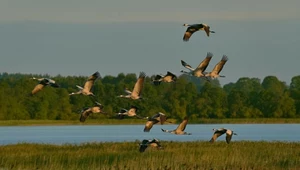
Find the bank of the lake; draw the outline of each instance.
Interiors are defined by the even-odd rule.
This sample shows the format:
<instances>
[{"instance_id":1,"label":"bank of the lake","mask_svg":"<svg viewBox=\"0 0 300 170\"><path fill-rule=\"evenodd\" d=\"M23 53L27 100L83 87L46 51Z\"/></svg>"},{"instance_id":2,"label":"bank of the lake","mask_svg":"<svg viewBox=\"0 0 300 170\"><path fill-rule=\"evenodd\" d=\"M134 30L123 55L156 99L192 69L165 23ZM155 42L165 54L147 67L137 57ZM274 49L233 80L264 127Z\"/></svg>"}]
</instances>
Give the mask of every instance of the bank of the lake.
<instances>
[{"instance_id":1,"label":"bank of the lake","mask_svg":"<svg viewBox=\"0 0 300 170\"><path fill-rule=\"evenodd\" d=\"M88 119L83 123L79 122L79 120L1 120L0 122L0 126L29 126L34 125L32 126L47 125L119 125L117 124L132 125L145 124L146 120L138 119L134 119L130 118L121 120L117 119L108 119L104 118L102 119ZM293 119L289 118L283 119L285 118L260 118L246 119L242 118L240 119L205 119L189 120L189 124L275 124L296 123L300 123L300 118L295 118ZM174 124L179 123L179 122L174 119L172 119L168 120L174 123Z\"/></svg>"}]
</instances>

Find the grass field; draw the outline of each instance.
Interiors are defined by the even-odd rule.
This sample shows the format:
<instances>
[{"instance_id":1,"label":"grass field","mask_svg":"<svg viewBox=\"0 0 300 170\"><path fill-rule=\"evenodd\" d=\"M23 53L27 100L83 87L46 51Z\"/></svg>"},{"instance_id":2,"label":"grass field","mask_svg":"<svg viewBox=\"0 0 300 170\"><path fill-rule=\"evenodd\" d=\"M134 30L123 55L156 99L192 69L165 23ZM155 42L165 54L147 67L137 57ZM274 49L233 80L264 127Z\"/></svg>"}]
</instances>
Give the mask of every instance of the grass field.
<instances>
[{"instance_id":1,"label":"grass field","mask_svg":"<svg viewBox=\"0 0 300 170\"><path fill-rule=\"evenodd\" d=\"M81 124L88 125L106 125L127 124L145 124L146 120L138 119L132 119L132 118L120 120L118 119L112 119L102 118L100 119L88 119L83 123L79 122L79 120L1 120L0 122L0 126L17 126L46 125L83 125ZM300 123L300 118L292 119L287 119L279 118L281 119L271 118L261 118L257 119L208 119L190 120L189 123L192 124L192 123L199 124L260 124L264 123L268 124L275 123L281 124L282 123ZM175 123L175 124L180 123L174 119L170 119L168 120Z\"/></svg>"},{"instance_id":2,"label":"grass field","mask_svg":"<svg viewBox=\"0 0 300 170\"><path fill-rule=\"evenodd\" d=\"M175 170L204 169L228 169L232 170L237 169L255 169L259 170L268 169L300 169L300 143L274 142L252 142L248 141L234 142L227 144L221 140L213 144L201 141L193 142L183 142L161 141L161 145L165 148L163 150L159 150L148 148L142 154L138 150L138 145L139 141L135 142L113 143L86 143L78 145L70 144L59 145L39 144L22 144L0 146L0 169L26 169L31 170L35 169L44 170L56 169L54 170L77 169L88 170L98 169L111 170L116 169L145 170L159 170L166 169Z\"/></svg>"}]
</instances>

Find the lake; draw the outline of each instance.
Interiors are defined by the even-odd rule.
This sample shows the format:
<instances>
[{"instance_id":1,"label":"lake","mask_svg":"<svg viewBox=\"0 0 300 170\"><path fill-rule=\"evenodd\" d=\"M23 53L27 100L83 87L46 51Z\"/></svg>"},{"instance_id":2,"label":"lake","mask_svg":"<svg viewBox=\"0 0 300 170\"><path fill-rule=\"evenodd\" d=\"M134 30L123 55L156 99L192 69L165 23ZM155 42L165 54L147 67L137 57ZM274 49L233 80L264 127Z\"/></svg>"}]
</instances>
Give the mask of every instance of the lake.
<instances>
[{"instance_id":1,"label":"lake","mask_svg":"<svg viewBox=\"0 0 300 170\"><path fill-rule=\"evenodd\" d=\"M114 142L131 141L155 138L166 141L209 141L213 133L212 129L224 127L232 130L239 135L233 136L232 141L239 141L243 140L252 141L275 141L300 142L300 133L299 135L300 124L188 124L185 130L187 132L192 133L192 135L176 135L162 132L160 128L171 130L175 129L178 125L174 124L165 125L155 124L149 133L143 131L145 125L81 125L59 126L4 126L0 127L0 145L15 144L24 142L28 143L59 144L77 144L89 142ZM221 135L216 141L225 141L225 135Z\"/></svg>"}]
</instances>

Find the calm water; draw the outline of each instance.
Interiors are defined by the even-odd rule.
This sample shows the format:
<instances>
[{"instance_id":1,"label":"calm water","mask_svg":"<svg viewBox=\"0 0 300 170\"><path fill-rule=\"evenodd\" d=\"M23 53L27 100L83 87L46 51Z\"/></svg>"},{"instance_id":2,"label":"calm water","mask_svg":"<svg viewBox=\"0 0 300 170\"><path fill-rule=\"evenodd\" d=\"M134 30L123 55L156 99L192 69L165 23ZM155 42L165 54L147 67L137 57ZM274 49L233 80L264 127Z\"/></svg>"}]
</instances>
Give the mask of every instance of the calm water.
<instances>
[{"instance_id":1,"label":"calm water","mask_svg":"<svg viewBox=\"0 0 300 170\"><path fill-rule=\"evenodd\" d=\"M191 135L176 135L162 132L161 128L172 130L176 128L176 124L173 125L154 125L154 126L149 133L143 132L144 125L90 125L68 126L8 126L0 127L0 145L13 144L24 142L31 143L42 143L61 144L68 143L77 144L89 142L106 142L110 141L114 142L131 141L146 139L156 138L160 140L173 141L209 141L213 133L212 129L222 127L231 129L239 135L233 136L232 141L239 141L243 140L256 141L287 141L300 142L300 133L299 135L300 124L211 124L207 125L199 124L191 124L187 126L185 131L193 134ZM218 138L218 140L225 140L225 135Z\"/></svg>"}]
</instances>

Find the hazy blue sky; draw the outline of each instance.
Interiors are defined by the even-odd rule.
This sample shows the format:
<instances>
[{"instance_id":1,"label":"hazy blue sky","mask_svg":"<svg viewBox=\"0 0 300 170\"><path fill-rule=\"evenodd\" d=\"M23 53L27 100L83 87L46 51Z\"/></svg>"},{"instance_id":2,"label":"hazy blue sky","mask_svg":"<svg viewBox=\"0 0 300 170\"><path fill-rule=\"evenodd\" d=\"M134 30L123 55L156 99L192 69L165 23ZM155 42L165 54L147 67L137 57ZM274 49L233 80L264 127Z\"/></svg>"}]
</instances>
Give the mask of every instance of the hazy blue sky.
<instances>
[{"instance_id":1,"label":"hazy blue sky","mask_svg":"<svg viewBox=\"0 0 300 170\"><path fill-rule=\"evenodd\" d=\"M220 78L221 85L231 82L235 82L241 77L256 77L262 80L265 76L273 75L289 84L292 77L300 74L299 68L300 28L300 0L251 0L246 1L234 0L217 0L211 1L183 0L85 0L0 0L0 72L19 73L49 74L54 76L60 74L64 76L69 75L89 75L95 71L99 71L102 76L109 75L115 76L119 73L138 73L143 70L149 75L171 71L178 75L183 68L180 63L181 59L195 67L203 60L207 52L212 52L214 56L207 70L211 70L224 53L230 58L221 73L227 78ZM204 32L198 32L193 35L189 42L183 42L182 38L186 28L181 25L185 23L205 23L211 26L212 30L217 32L210 37L206 37Z\"/></svg>"}]
</instances>

